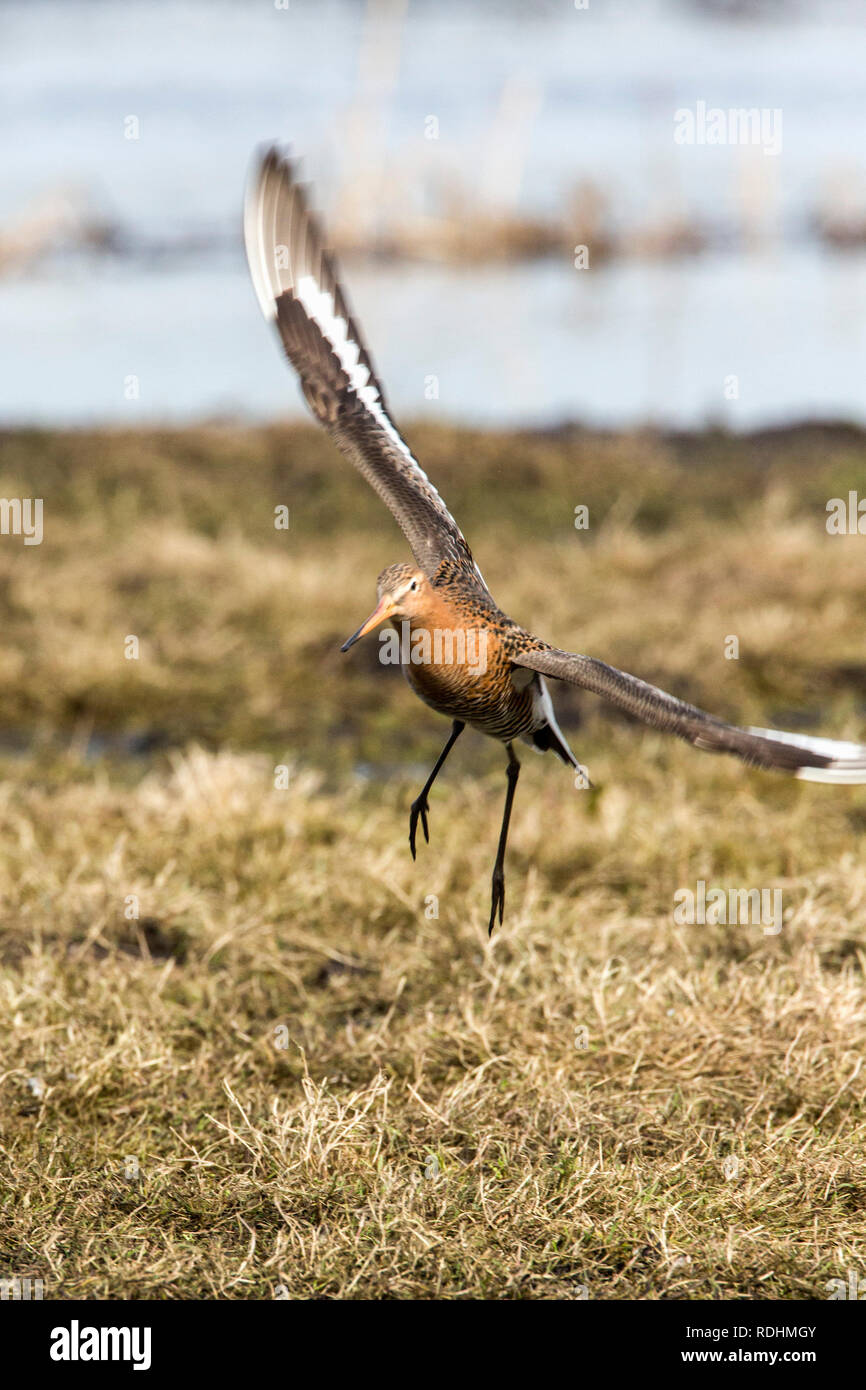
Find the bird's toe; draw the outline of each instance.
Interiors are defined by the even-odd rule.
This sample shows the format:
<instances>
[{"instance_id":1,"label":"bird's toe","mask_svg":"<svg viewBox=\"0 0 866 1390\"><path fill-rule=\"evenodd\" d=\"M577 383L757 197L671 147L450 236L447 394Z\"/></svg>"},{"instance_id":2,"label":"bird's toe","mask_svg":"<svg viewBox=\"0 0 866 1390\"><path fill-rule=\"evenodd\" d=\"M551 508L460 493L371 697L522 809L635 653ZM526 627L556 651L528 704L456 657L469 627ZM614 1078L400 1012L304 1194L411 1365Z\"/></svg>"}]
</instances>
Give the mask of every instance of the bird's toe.
<instances>
[{"instance_id":1,"label":"bird's toe","mask_svg":"<svg viewBox=\"0 0 866 1390\"><path fill-rule=\"evenodd\" d=\"M418 821L420 817L425 842L429 843L429 835L427 815L428 805L425 798L420 798L411 804L410 817L409 840L411 853L414 861L416 854L416 838Z\"/></svg>"}]
</instances>

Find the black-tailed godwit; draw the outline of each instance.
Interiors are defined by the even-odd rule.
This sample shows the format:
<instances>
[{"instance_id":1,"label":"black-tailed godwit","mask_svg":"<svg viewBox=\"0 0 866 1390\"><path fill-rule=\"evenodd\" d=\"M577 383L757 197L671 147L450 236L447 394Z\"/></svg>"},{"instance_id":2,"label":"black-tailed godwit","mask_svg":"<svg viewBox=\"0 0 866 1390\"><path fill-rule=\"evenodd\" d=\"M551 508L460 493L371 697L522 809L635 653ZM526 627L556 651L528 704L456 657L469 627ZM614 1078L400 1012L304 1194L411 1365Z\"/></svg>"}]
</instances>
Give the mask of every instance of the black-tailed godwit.
<instances>
[{"instance_id":1,"label":"black-tailed godwit","mask_svg":"<svg viewBox=\"0 0 866 1390\"><path fill-rule=\"evenodd\" d=\"M504 743L508 755L506 799L493 875L489 931L503 918L505 849L519 766L513 743L519 738L542 751L551 750L583 780L586 776L557 724L545 676L566 681L593 692L652 727L677 735L701 749L735 754L749 765L784 771L810 781L866 783L866 747L833 740L733 726L593 657L559 650L521 627L496 606L457 524L394 425L370 357L339 280L337 269L290 162L273 148L258 162L248 190L245 211L245 245L256 293L266 318L273 322L314 415L384 501L404 533L416 563L391 565L378 576L376 609L343 647L343 651L384 622L405 636L403 669L410 686L425 703L453 721L450 737L410 812L409 841L414 859L418 820L428 841L428 793L449 752L467 724Z\"/></svg>"}]
</instances>

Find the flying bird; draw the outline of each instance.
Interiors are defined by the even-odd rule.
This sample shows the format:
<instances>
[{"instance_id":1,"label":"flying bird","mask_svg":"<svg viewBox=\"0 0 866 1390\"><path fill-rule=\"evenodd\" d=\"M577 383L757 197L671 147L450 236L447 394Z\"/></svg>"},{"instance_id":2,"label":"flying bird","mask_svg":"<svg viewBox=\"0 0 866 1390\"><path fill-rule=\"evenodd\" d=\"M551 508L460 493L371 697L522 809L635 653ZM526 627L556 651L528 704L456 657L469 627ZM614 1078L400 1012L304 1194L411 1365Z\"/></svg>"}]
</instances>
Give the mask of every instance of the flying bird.
<instances>
[{"instance_id":1,"label":"flying bird","mask_svg":"<svg viewBox=\"0 0 866 1390\"><path fill-rule=\"evenodd\" d=\"M750 766L783 771L805 780L834 783L866 783L866 746L730 724L594 657L560 650L520 626L496 605L457 523L395 426L361 330L351 311L333 258L291 161L274 147L257 160L247 191L244 216L245 245L253 283L263 314L274 326L312 412L390 510L405 535L415 563L393 563L378 576L375 610L341 648L344 652L383 623L401 634L401 664L409 685L426 704L453 722L447 742L409 813L409 844L414 860L418 822L428 843L428 794L449 753L467 725L505 744L507 789L492 882L489 933L503 920L506 841L520 765L513 746L518 739L569 764L580 785L589 782L557 722L546 679L565 681L592 692L651 727L678 736L700 749L733 754Z\"/></svg>"}]
</instances>

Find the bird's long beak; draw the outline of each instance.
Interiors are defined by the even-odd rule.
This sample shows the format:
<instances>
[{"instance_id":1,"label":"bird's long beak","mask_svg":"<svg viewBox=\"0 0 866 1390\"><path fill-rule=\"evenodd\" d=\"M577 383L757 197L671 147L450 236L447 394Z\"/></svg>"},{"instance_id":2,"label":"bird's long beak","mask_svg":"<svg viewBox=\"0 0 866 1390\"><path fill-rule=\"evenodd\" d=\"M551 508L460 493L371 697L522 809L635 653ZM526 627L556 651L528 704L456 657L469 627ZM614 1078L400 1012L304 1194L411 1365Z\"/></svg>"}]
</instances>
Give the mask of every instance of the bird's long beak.
<instances>
[{"instance_id":1,"label":"bird's long beak","mask_svg":"<svg viewBox=\"0 0 866 1390\"><path fill-rule=\"evenodd\" d=\"M373 612L357 631L342 645L341 652L346 652L360 639L392 615L394 611L393 601L389 598L382 598Z\"/></svg>"}]
</instances>

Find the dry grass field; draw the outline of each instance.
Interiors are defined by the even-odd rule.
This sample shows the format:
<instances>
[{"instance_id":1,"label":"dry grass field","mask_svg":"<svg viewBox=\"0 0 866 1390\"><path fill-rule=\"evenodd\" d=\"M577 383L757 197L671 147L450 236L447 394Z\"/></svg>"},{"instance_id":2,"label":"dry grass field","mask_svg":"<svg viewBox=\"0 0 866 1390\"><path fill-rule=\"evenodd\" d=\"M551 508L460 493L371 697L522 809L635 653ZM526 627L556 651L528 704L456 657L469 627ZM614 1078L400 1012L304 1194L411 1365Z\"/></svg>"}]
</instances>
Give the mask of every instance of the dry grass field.
<instances>
[{"instance_id":1,"label":"dry grass field","mask_svg":"<svg viewBox=\"0 0 866 1390\"><path fill-rule=\"evenodd\" d=\"M472 734L461 740L431 797L431 844L408 856L408 808L448 731L377 658L375 638L341 657L338 645L372 609L378 570L407 553L388 514L314 429L212 429L182 432L3 436L0 495L44 498L43 545L0 536L0 1276L42 1278L46 1298L825 1298L828 1280L866 1271L866 998L866 790L793 783L658 737L564 686L553 688L563 723L595 786L581 793L560 763L525 750L509 849L505 927L487 941L488 888L504 790L503 751ZM408 435L466 530L490 586L505 610L560 645L593 653L738 721L866 737L866 537L827 535L825 502L865 484L866 438L852 431L805 428L743 440L724 436L481 435L425 426ZM782 890L784 926L678 924L673 895L697 885ZM589 506L589 530L574 529L577 505ZM290 529L274 529L278 505L290 507Z\"/></svg>"}]
</instances>

